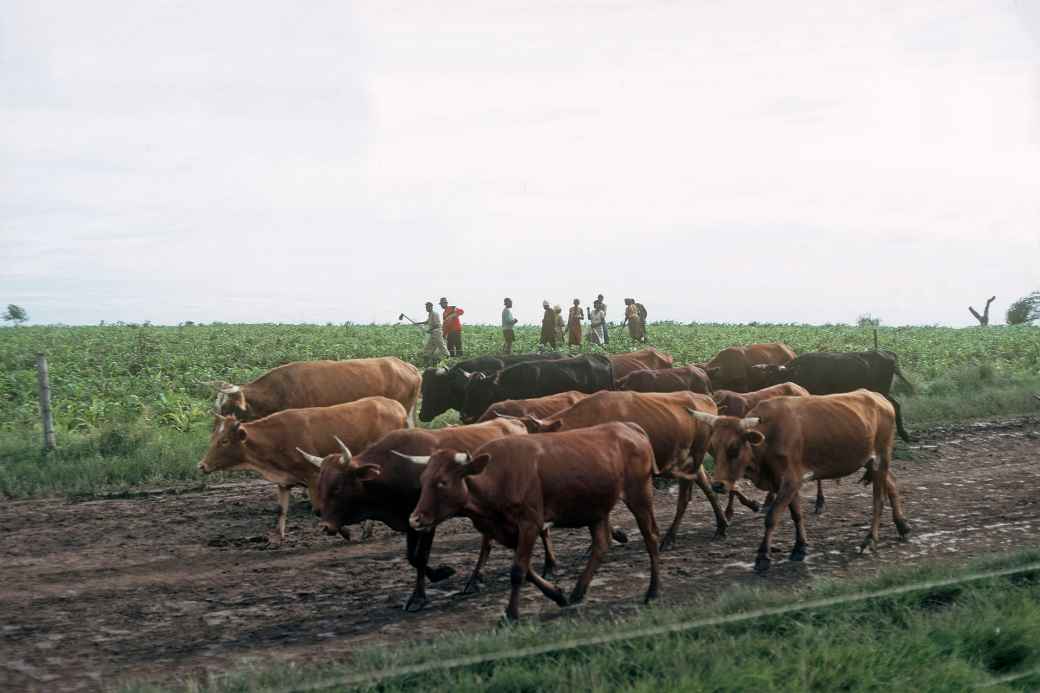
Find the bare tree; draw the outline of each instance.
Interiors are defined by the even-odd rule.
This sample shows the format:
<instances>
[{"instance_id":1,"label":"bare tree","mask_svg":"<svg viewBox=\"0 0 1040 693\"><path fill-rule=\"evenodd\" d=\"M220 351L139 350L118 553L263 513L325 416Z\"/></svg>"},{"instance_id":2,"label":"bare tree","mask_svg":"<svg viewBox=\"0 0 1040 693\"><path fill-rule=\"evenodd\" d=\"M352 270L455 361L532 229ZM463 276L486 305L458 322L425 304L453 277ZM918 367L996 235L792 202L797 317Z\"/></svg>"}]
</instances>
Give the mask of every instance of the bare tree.
<instances>
[{"instance_id":1,"label":"bare tree","mask_svg":"<svg viewBox=\"0 0 1040 693\"><path fill-rule=\"evenodd\" d=\"M987 300L984 311L981 315L971 306L969 306L969 311L979 322L981 326L988 326L989 322L989 313L991 304L995 299L994 295Z\"/></svg>"}]
</instances>

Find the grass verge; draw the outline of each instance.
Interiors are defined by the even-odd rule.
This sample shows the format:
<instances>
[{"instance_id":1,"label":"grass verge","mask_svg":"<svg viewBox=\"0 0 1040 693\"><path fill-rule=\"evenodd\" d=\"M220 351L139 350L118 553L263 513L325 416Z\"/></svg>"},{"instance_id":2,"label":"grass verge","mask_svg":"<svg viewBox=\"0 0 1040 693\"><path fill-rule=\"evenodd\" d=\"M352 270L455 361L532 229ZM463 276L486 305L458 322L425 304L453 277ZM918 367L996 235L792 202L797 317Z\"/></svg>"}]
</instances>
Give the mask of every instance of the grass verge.
<instances>
[{"instance_id":1,"label":"grass verge","mask_svg":"<svg viewBox=\"0 0 1040 693\"><path fill-rule=\"evenodd\" d=\"M1031 572L918 591L724 625L559 651L526 658L482 663L385 680L366 689L384 691L587 691L734 690L779 691L894 690L938 691L967 690L1040 668L1040 570ZM501 629L480 634L446 634L431 643L378 648L358 653L351 661L320 666L289 665L262 671L248 669L166 689L147 686L128 686L125 691L200 691L230 693L239 691L344 690L334 682L362 673L383 673L397 667L482 654L494 654L614 632L695 621L709 615L743 612L792 602L790 590L735 590L706 611L704 607L646 608L633 618L595 622L573 619ZM975 562L959 569L933 567L891 571L866 582L816 582L799 593L802 599L834 597L1039 563L1040 551ZM1040 683L1040 676L1027 676L985 690L1027 690Z\"/></svg>"}]
</instances>

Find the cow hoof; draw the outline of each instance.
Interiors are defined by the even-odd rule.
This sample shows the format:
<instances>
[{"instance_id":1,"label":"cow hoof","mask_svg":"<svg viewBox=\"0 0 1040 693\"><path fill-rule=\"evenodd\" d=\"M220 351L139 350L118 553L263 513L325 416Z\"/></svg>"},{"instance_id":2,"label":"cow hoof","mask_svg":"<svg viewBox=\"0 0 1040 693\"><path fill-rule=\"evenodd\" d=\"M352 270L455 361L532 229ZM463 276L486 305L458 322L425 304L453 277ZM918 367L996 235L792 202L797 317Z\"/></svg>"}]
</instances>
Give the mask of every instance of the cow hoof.
<instances>
[{"instance_id":1,"label":"cow hoof","mask_svg":"<svg viewBox=\"0 0 1040 693\"><path fill-rule=\"evenodd\" d=\"M911 532L911 527L905 520L901 519L897 519L895 522L898 531L900 535L900 539L904 541L908 540L908 537Z\"/></svg>"},{"instance_id":2,"label":"cow hoof","mask_svg":"<svg viewBox=\"0 0 1040 693\"><path fill-rule=\"evenodd\" d=\"M611 532L612 537L614 541L620 544L625 544L628 542L628 538L627 533L623 530L619 528L613 528Z\"/></svg>"},{"instance_id":3,"label":"cow hoof","mask_svg":"<svg viewBox=\"0 0 1040 693\"><path fill-rule=\"evenodd\" d=\"M753 569L756 574L763 575L768 572L772 561L766 556L757 556Z\"/></svg>"},{"instance_id":4,"label":"cow hoof","mask_svg":"<svg viewBox=\"0 0 1040 693\"><path fill-rule=\"evenodd\" d=\"M716 531L713 536L713 540L720 540L725 538L726 536L727 527L723 525L721 526L717 526Z\"/></svg>"},{"instance_id":5,"label":"cow hoof","mask_svg":"<svg viewBox=\"0 0 1040 693\"><path fill-rule=\"evenodd\" d=\"M731 521L734 515L734 511L732 509L728 509L724 512L724 516L727 521L727 522Z\"/></svg>"},{"instance_id":6,"label":"cow hoof","mask_svg":"<svg viewBox=\"0 0 1040 693\"><path fill-rule=\"evenodd\" d=\"M655 588L654 590L648 591L644 599L644 604L648 604L657 599L658 597L658 592Z\"/></svg>"},{"instance_id":7,"label":"cow hoof","mask_svg":"<svg viewBox=\"0 0 1040 693\"><path fill-rule=\"evenodd\" d=\"M404 611L411 613L419 612L429 604L429 600L425 595L419 596L413 594L406 603L404 607Z\"/></svg>"},{"instance_id":8,"label":"cow hoof","mask_svg":"<svg viewBox=\"0 0 1040 693\"><path fill-rule=\"evenodd\" d=\"M807 553L807 549L806 545L796 545L789 556L789 561L795 561L799 562L805 560Z\"/></svg>"},{"instance_id":9,"label":"cow hoof","mask_svg":"<svg viewBox=\"0 0 1040 693\"><path fill-rule=\"evenodd\" d=\"M674 534L668 533L660 543L659 546L659 551L668 551L674 547L675 539Z\"/></svg>"},{"instance_id":10,"label":"cow hoof","mask_svg":"<svg viewBox=\"0 0 1040 693\"><path fill-rule=\"evenodd\" d=\"M555 564L546 564L543 568L541 575L543 579L552 583L555 579Z\"/></svg>"},{"instance_id":11,"label":"cow hoof","mask_svg":"<svg viewBox=\"0 0 1040 693\"><path fill-rule=\"evenodd\" d=\"M427 569L427 578L434 583L442 581L449 578L455 574L455 570L448 566L442 565L432 569Z\"/></svg>"},{"instance_id":12,"label":"cow hoof","mask_svg":"<svg viewBox=\"0 0 1040 693\"><path fill-rule=\"evenodd\" d=\"M860 546L860 554L863 555L869 548L873 553L877 554L877 541L869 533Z\"/></svg>"},{"instance_id":13,"label":"cow hoof","mask_svg":"<svg viewBox=\"0 0 1040 693\"><path fill-rule=\"evenodd\" d=\"M757 513L762 510L762 504L757 501L751 501L748 507L752 511Z\"/></svg>"},{"instance_id":14,"label":"cow hoof","mask_svg":"<svg viewBox=\"0 0 1040 693\"><path fill-rule=\"evenodd\" d=\"M814 507L814 514L818 515L822 514L824 507L825 503L821 500L817 500Z\"/></svg>"}]
</instances>

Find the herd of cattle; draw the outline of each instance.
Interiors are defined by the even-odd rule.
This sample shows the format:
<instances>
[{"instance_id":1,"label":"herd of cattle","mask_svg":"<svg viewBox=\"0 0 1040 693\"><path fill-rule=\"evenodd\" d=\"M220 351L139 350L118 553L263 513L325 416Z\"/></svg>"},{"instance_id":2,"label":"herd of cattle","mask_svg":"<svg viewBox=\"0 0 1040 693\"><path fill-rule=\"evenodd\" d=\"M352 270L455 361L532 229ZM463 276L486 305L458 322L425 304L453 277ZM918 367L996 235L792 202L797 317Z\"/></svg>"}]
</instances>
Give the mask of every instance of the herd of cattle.
<instances>
[{"instance_id":1,"label":"herd of cattle","mask_svg":"<svg viewBox=\"0 0 1040 693\"><path fill-rule=\"evenodd\" d=\"M406 535L407 559L416 571L415 588L404 609L415 612L428 603L424 583L448 578L455 570L428 566L435 527L450 517L468 517L484 538L479 557L464 592L478 591L492 539L514 550L507 618L517 619L519 589L526 579L560 605L581 601L612 539L626 542L625 532L611 528L608 515L620 499L637 521L652 566L647 601L658 593L658 551L672 547L695 483L714 510L717 538L725 535L735 498L754 511L765 508L765 534L754 565L757 572L769 570L771 537L782 513L789 510L797 533L790 560L804 560L807 546L798 493L804 481L817 481L816 513L823 510L822 482L864 471L862 481L873 485L873 520L861 551L876 544L886 496L901 538L910 532L890 467L894 433L909 439L891 391L894 376L905 380L891 351L796 354L783 343L726 348L707 363L673 368L671 357L654 349L611 355L593 354L570 357L556 353L483 356L421 373L413 366L393 357L292 363L276 368L244 386L218 382L217 411L210 446L198 469L204 473L235 469L251 469L278 486L278 532L284 539L291 486L304 486L325 533L350 539L348 525L378 521ZM587 566L568 597L553 584L552 527L589 528L593 539ZM661 540L653 506L653 477L675 478L679 485L677 512ZM452 408L465 424L428 430L414 427L414 413L421 396L420 420L427 421ZM747 498L736 487L742 478L768 493L763 504ZM540 537L546 560L540 574L531 569L532 548ZM713 480L702 465L706 452L714 458ZM716 494L730 495L724 511Z\"/></svg>"}]
</instances>

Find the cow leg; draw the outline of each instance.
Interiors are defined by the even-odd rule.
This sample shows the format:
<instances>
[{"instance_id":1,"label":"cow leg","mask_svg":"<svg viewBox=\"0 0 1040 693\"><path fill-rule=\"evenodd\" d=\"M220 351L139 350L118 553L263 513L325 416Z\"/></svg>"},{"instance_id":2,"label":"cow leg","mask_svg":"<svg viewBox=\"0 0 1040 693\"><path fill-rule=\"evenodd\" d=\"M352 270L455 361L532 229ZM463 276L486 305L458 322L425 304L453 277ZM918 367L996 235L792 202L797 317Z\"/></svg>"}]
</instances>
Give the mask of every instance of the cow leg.
<instances>
[{"instance_id":1,"label":"cow leg","mask_svg":"<svg viewBox=\"0 0 1040 693\"><path fill-rule=\"evenodd\" d=\"M814 514L822 514L824 508L825 502L824 494L823 493L822 480L817 480L817 493L814 510Z\"/></svg>"},{"instance_id":2,"label":"cow leg","mask_svg":"<svg viewBox=\"0 0 1040 693\"><path fill-rule=\"evenodd\" d=\"M734 487L730 492L730 499L729 506L727 509L727 521L732 514L729 508L732 506L732 500L734 497L741 502L740 503L754 512L760 512L761 506L759 502L748 498L740 491Z\"/></svg>"},{"instance_id":3,"label":"cow leg","mask_svg":"<svg viewBox=\"0 0 1040 693\"><path fill-rule=\"evenodd\" d=\"M757 554L754 569L756 573L763 574L768 571L771 563L770 552L773 535L781 514L792 501L797 501L800 484L786 480L781 483L779 491L775 495L773 502L765 513L765 533Z\"/></svg>"},{"instance_id":4,"label":"cow leg","mask_svg":"<svg viewBox=\"0 0 1040 693\"><path fill-rule=\"evenodd\" d=\"M906 540L911 531L911 526L907 523L903 510L902 501L897 488L893 474L889 470L885 478L885 488L892 507L893 520L900 535L900 540Z\"/></svg>"},{"instance_id":5,"label":"cow leg","mask_svg":"<svg viewBox=\"0 0 1040 693\"><path fill-rule=\"evenodd\" d=\"M658 547L659 531L654 513L652 480L648 478L645 484L645 490L638 490L625 494L625 503L636 520L643 538L651 562L651 578L645 598L645 603L657 598L659 590L659 551Z\"/></svg>"},{"instance_id":6,"label":"cow leg","mask_svg":"<svg viewBox=\"0 0 1040 693\"><path fill-rule=\"evenodd\" d=\"M908 443L913 441L911 437L905 428L902 418L900 404L894 398L889 395L884 395L887 400L892 404L895 411L895 415L897 430L899 437Z\"/></svg>"},{"instance_id":7,"label":"cow leg","mask_svg":"<svg viewBox=\"0 0 1040 693\"><path fill-rule=\"evenodd\" d=\"M735 497L734 489L728 494L728 498L726 508L724 512L727 521L731 521L734 514L733 508Z\"/></svg>"},{"instance_id":8,"label":"cow leg","mask_svg":"<svg viewBox=\"0 0 1040 693\"><path fill-rule=\"evenodd\" d=\"M718 500L717 496L712 489L707 474L702 466L699 466L695 475L695 481L710 503L716 519L716 531L713 539L719 539L725 537L726 531L728 524Z\"/></svg>"},{"instance_id":9,"label":"cow leg","mask_svg":"<svg viewBox=\"0 0 1040 693\"><path fill-rule=\"evenodd\" d=\"M277 529L280 537L283 541L286 536L286 528L288 508L290 497L290 487L286 486L278 485L277 490L279 513L277 524Z\"/></svg>"},{"instance_id":10,"label":"cow leg","mask_svg":"<svg viewBox=\"0 0 1040 693\"><path fill-rule=\"evenodd\" d=\"M556 556L551 541L550 530L544 526L540 533L545 555L542 573L542 577L548 580L554 579L554 575L557 564Z\"/></svg>"},{"instance_id":11,"label":"cow leg","mask_svg":"<svg viewBox=\"0 0 1040 693\"><path fill-rule=\"evenodd\" d=\"M483 581L481 572L490 553L492 541L490 537L483 535L481 547L477 562L472 573L462 591L462 594L473 594L479 592L480 585Z\"/></svg>"},{"instance_id":12,"label":"cow leg","mask_svg":"<svg viewBox=\"0 0 1040 693\"><path fill-rule=\"evenodd\" d=\"M660 544L660 551L666 551L672 548L675 542L678 527L687 508L692 492L692 481L684 478L679 478L679 490L675 515L671 524Z\"/></svg>"},{"instance_id":13,"label":"cow leg","mask_svg":"<svg viewBox=\"0 0 1040 693\"><path fill-rule=\"evenodd\" d=\"M539 527L529 523L524 523L518 528L516 549L514 553L514 561L510 571L511 593L505 614L505 618L509 621L514 622L518 620L519 593L525 579L529 579L541 588L546 585L552 591L553 587L529 570L534 544L539 535ZM566 601L562 594L557 591L557 596L564 606ZM547 596L554 597L543 588Z\"/></svg>"},{"instance_id":14,"label":"cow leg","mask_svg":"<svg viewBox=\"0 0 1040 693\"><path fill-rule=\"evenodd\" d=\"M575 604L581 602L585 596L594 574L598 568L610 545L610 529L608 517L605 517L589 527L592 538L592 548L590 557L583 572L569 597L570 603Z\"/></svg>"},{"instance_id":15,"label":"cow leg","mask_svg":"<svg viewBox=\"0 0 1040 693\"><path fill-rule=\"evenodd\" d=\"M873 473L871 478L873 495L873 505L871 527L860 547L860 554L864 553L867 548L872 548L876 554L879 540L879 533L880 519L883 512L884 502L884 483L882 479L882 475L887 475L887 468L883 468L877 472Z\"/></svg>"},{"instance_id":16,"label":"cow leg","mask_svg":"<svg viewBox=\"0 0 1040 693\"><path fill-rule=\"evenodd\" d=\"M406 612L415 612L420 610L429 603L425 593L426 565L429 554L429 543L427 534L421 535L413 530L409 529L406 534L406 554L408 562L416 569L416 580L413 592L403 607ZM425 552L423 545L426 541Z\"/></svg>"},{"instance_id":17,"label":"cow leg","mask_svg":"<svg viewBox=\"0 0 1040 693\"><path fill-rule=\"evenodd\" d=\"M789 505L789 510L793 521L795 525L796 538L795 545L789 557L789 561L804 561L807 551L807 544L803 519L799 498L795 498Z\"/></svg>"}]
</instances>

